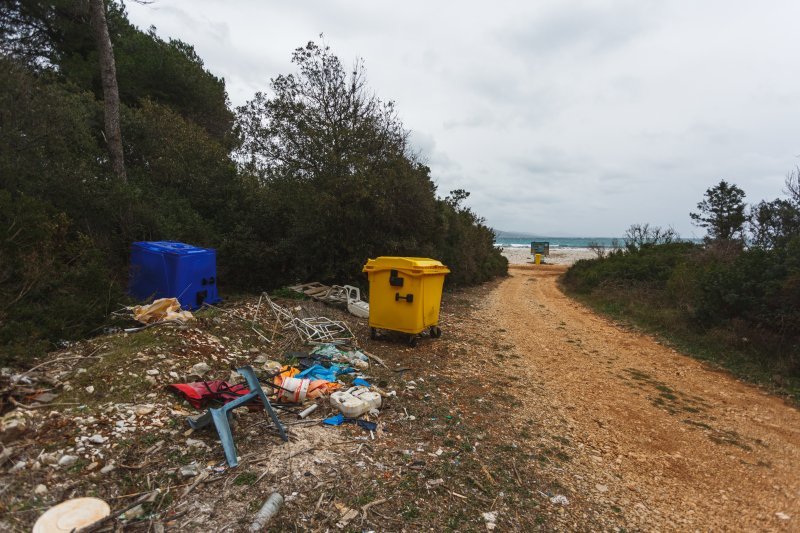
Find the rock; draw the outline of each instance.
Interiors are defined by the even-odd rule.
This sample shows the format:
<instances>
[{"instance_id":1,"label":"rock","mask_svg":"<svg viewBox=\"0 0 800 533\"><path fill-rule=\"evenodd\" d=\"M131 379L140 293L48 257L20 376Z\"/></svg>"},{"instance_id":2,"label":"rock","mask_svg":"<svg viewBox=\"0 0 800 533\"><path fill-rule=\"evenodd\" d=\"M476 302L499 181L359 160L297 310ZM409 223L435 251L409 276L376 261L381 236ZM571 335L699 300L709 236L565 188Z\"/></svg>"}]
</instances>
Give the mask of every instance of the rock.
<instances>
[{"instance_id":1,"label":"rock","mask_svg":"<svg viewBox=\"0 0 800 533\"><path fill-rule=\"evenodd\" d=\"M9 443L17 439L28 430L28 424L21 411L15 410L0 418L0 442L5 443Z\"/></svg>"},{"instance_id":2,"label":"rock","mask_svg":"<svg viewBox=\"0 0 800 533\"><path fill-rule=\"evenodd\" d=\"M71 384L67 383L65 383L62 388L64 392L69 392L73 390L73 386Z\"/></svg>"},{"instance_id":3,"label":"rock","mask_svg":"<svg viewBox=\"0 0 800 533\"><path fill-rule=\"evenodd\" d=\"M598 492L604 493L608 491L608 487L606 485L600 484L596 484L595 487Z\"/></svg>"},{"instance_id":4,"label":"rock","mask_svg":"<svg viewBox=\"0 0 800 533\"><path fill-rule=\"evenodd\" d=\"M156 407L150 404L146 404L135 407L134 411L137 416L145 416L152 413Z\"/></svg>"},{"instance_id":5,"label":"rock","mask_svg":"<svg viewBox=\"0 0 800 533\"><path fill-rule=\"evenodd\" d=\"M42 403L47 403L51 402L59 396L57 395L49 392L45 392L40 394L35 398L35 402Z\"/></svg>"},{"instance_id":6,"label":"rock","mask_svg":"<svg viewBox=\"0 0 800 533\"><path fill-rule=\"evenodd\" d=\"M71 466L77 462L78 457L73 455L63 455L58 461L58 466L66 467Z\"/></svg>"},{"instance_id":7,"label":"rock","mask_svg":"<svg viewBox=\"0 0 800 533\"><path fill-rule=\"evenodd\" d=\"M105 466L100 470L101 475L102 474L107 474L115 470L115 466L111 464L109 464Z\"/></svg>"},{"instance_id":8,"label":"rock","mask_svg":"<svg viewBox=\"0 0 800 533\"><path fill-rule=\"evenodd\" d=\"M160 374L159 370L155 369L150 369L146 371L146 374L152 376L158 375Z\"/></svg>"},{"instance_id":9,"label":"rock","mask_svg":"<svg viewBox=\"0 0 800 533\"><path fill-rule=\"evenodd\" d=\"M198 467L195 463L191 463L193 464L186 465L180 468L180 475L184 477L194 477L198 475L199 471Z\"/></svg>"},{"instance_id":10,"label":"rock","mask_svg":"<svg viewBox=\"0 0 800 533\"><path fill-rule=\"evenodd\" d=\"M174 379L179 379L179 375L177 372L173 371L171 371L170 373L169 371L169 376Z\"/></svg>"},{"instance_id":11,"label":"rock","mask_svg":"<svg viewBox=\"0 0 800 533\"><path fill-rule=\"evenodd\" d=\"M96 470L100 465L100 463L96 461L91 462L86 468L86 470L90 472Z\"/></svg>"},{"instance_id":12,"label":"rock","mask_svg":"<svg viewBox=\"0 0 800 533\"><path fill-rule=\"evenodd\" d=\"M193 365L190 370L190 373L199 377L202 377L211 370L210 366L203 362Z\"/></svg>"},{"instance_id":13,"label":"rock","mask_svg":"<svg viewBox=\"0 0 800 533\"><path fill-rule=\"evenodd\" d=\"M791 516L785 513L781 512L776 512L775 514L777 518L781 519L782 520L788 520L792 517Z\"/></svg>"},{"instance_id":14,"label":"rock","mask_svg":"<svg viewBox=\"0 0 800 533\"><path fill-rule=\"evenodd\" d=\"M253 354L258 354L260 353L260 349L256 347L251 347L249 350L250 353Z\"/></svg>"},{"instance_id":15,"label":"rock","mask_svg":"<svg viewBox=\"0 0 800 533\"><path fill-rule=\"evenodd\" d=\"M86 387L85 386L85 391L90 394L93 394L95 390L94 386L90 385Z\"/></svg>"},{"instance_id":16,"label":"rock","mask_svg":"<svg viewBox=\"0 0 800 533\"><path fill-rule=\"evenodd\" d=\"M567 497L563 495L556 495L550 498L551 503L555 504L564 505L568 505L569 501Z\"/></svg>"},{"instance_id":17,"label":"rock","mask_svg":"<svg viewBox=\"0 0 800 533\"><path fill-rule=\"evenodd\" d=\"M144 509L141 504L136 506L130 509L124 513L124 518L127 520L131 520L142 517L145 513Z\"/></svg>"},{"instance_id":18,"label":"rock","mask_svg":"<svg viewBox=\"0 0 800 533\"><path fill-rule=\"evenodd\" d=\"M186 441L187 446L197 448L210 449L210 447L204 442L200 440L188 438Z\"/></svg>"},{"instance_id":19,"label":"rock","mask_svg":"<svg viewBox=\"0 0 800 533\"><path fill-rule=\"evenodd\" d=\"M25 469L27 465L27 461L19 461L13 465L8 471L9 474L13 474L20 471Z\"/></svg>"},{"instance_id":20,"label":"rock","mask_svg":"<svg viewBox=\"0 0 800 533\"><path fill-rule=\"evenodd\" d=\"M36 486L34 490L34 494L41 496L47 493L48 491L47 487L43 484L40 484Z\"/></svg>"},{"instance_id":21,"label":"rock","mask_svg":"<svg viewBox=\"0 0 800 533\"><path fill-rule=\"evenodd\" d=\"M40 456L41 462L48 465L52 465L57 464L58 460L57 455L54 453L44 453Z\"/></svg>"},{"instance_id":22,"label":"rock","mask_svg":"<svg viewBox=\"0 0 800 533\"><path fill-rule=\"evenodd\" d=\"M107 440L106 438L99 434L95 434L88 439L90 443L91 442L95 444L102 444L106 442Z\"/></svg>"},{"instance_id":23,"label":"rock","mask_svg":"<svg viewBox=\"0 0 800 533\"><path fill-rule=\"evenodd\" d=\"M493 531L496 527L496 522L498 513L496 510L491 512L486 512L482 513L485 523L487 531Z\"/></svg>"}]
</instances>

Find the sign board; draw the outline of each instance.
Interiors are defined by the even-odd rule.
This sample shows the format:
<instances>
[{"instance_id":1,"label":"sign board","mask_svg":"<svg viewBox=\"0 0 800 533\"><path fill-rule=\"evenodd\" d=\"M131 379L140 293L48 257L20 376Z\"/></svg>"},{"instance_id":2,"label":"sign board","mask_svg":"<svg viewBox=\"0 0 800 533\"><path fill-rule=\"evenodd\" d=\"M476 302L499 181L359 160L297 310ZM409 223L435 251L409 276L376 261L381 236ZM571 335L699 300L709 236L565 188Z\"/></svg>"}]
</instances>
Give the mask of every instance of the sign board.
<instances>
[{"instance_id":1,"label":"sign board","mask_svg":"<svg viewBox=\"0 0 800 533\"><path fill-rule=\"evenodd\" d=\"M545 256L549 255L549 241L532 241L531 244L531 254L533 255L537 254L541 254Z\"/></svg>"}]
</instances>

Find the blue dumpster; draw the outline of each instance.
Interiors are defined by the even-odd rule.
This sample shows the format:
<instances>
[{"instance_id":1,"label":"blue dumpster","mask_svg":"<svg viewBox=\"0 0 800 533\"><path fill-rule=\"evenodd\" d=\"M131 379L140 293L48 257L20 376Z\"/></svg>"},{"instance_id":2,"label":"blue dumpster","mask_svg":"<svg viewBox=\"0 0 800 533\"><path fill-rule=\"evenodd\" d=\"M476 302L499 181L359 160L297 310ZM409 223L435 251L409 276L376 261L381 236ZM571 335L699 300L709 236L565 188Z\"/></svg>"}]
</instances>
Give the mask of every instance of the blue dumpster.
<instances>
[{"instance_id":1,"label":"blue dumpster","mask_svg":"<svg viewBox=\"0 0 800 533\"><path fill-rule=\"evenodd\" d=\"M217 288L216 261L216 253L215 249L201 248L179 242L167 241L154 241L150 242L134 242L131 247L130 280L129 293L137 299L146 301L167 297L176 297L184 309L197 309L204 303L214 304L220 301Z\"/></svg>"}]
</instances>

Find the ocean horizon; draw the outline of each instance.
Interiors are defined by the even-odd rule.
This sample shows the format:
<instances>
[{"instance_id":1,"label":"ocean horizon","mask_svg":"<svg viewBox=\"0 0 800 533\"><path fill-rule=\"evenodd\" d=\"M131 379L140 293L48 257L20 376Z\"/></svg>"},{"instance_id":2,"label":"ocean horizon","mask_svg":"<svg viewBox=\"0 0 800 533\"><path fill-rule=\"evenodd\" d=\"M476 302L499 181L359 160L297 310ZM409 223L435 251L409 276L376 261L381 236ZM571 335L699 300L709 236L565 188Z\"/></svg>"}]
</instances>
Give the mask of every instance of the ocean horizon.
<instances>
[{"instance_id":1,"label":"ocean horizon","mask_svg":"<svg viewBox=\"0 0 800 533\"><path fill-rule=\"evenodd\" d=\"M560 237L538 236L516 236L512 237L499 235L495 239L495 247L521 248L530 248L531 242L536 241L544 241L550 243L550 248L588 248L594 244L610 248L614 247L615 243L621 247L624 243L623 237Z\"/></svg>"}]
</instances>

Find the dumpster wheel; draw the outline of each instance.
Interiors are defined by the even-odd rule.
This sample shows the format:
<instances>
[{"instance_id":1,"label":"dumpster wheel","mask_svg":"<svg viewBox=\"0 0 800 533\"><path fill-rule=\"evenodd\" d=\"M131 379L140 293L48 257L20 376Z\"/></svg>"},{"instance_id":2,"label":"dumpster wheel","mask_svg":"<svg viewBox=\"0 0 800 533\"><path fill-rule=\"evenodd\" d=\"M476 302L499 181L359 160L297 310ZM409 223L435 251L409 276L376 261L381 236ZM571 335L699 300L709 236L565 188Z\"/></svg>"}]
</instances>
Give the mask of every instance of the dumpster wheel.
<instances>
[{"instance_id":1,"label":"dumpster wheel","mask_svg":"<svg viewBox=\"0 0 800 533\"><path fill-rule=\"evenodd\" d=\"M432 338L440 338L442 334L442 329L437 326L431 326L429 330L429 333Z\"/></svg>"},{"instance_id":2,"label":"dumpster wheel","mask_svg":"<svg viewBox=\"0 0 800 533\"><path fill-rule=\"evenodd\" d=\"M412 348L417 346L418 337L414 334L410 334L408 337L407 342L408 346L412 347Z\"/></svg>"},{"instance_id":3,"label":"dumpster wheel","mask_svg":"<svg viewBox=\"0 0 800 533\"><path fill-rule=\"evenodd\" d=\"M370 337L372 340L376 340L379 337L377 329L373 327L371 327L370 330Z\"/></svg>"}]
</instances>

